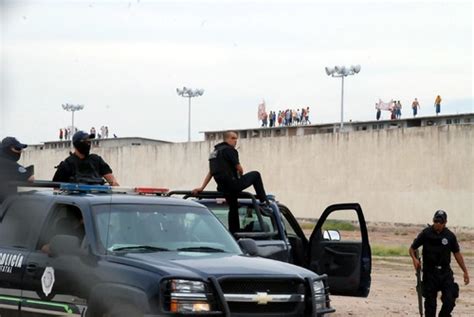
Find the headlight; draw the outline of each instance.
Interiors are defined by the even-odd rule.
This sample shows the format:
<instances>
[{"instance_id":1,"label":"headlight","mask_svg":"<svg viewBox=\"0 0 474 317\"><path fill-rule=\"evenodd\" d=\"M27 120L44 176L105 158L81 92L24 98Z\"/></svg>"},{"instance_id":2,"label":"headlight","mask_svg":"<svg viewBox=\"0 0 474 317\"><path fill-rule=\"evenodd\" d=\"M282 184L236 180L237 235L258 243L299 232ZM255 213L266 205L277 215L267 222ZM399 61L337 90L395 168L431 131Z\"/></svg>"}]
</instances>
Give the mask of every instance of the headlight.
<instances>
[{"instance_id":1,"label":"headlight","mask_svg":"<svg viewBox=\"0 0 474 317\"><path fill-rule=\"evenodd\" d=\"M209 292L208 286L205 282L179 279L168 280L168 294L170 299L168 309L171 312L179 313L192 312L208 312L212 311L212 293Z\"/></svg>"},{"instance_id":2,"label":"headlight","mask_svg":"<svg viewBox=\"0 0 474 317\"><path fill-rule=\"evenodd\" d=\"M321 310L326 308L326 298L325 287L323 281L319 280L321 281L314 281L313 283L314 297L316 305L316 310Z\"/></svg>"},{"instance_id":3,"label":"headlight","mask_svg":"<svg viewBox=\"0 0 474 317\"><path fill-rule=\"evenodd\" d=\"M206 287L205 283L201 281L182 280L176 279L178 280L171 280L170 282L171 286L171 290L174 292L193 293L206 293Z\"/></svg>"}]
</instances>

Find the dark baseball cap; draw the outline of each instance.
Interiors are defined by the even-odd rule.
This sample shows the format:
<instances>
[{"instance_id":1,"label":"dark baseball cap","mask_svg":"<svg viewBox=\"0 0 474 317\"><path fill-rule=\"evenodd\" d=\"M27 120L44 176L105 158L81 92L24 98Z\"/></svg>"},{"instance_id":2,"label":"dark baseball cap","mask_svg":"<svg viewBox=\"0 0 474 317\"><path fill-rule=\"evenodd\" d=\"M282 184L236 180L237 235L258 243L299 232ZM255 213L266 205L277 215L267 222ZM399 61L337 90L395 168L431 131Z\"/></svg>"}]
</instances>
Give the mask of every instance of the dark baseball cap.
<instances>
[{"instance_id":1,"label":"dark baseball cap","mask_svg":"<svg viewBox=\"0 0 474 317\"><path fill-rule=\"evenodd\" d=\"M89 134L83 131L78 131L73 135L72 140L73 144L80 142L80 141L93 139L96 136L93 134Z\"/></svg>"},{"instance_id":2,"label":"dark baseball cap","mask_svg":"<svg viewBox=\"0 0 474 317\"><path fill-rule=\"evenodd\" d=\"M434 215L433 217L433 221L439 221L443 223L445 223L447 220L447 215L445 211L443 210L437 210Z\"/></svg>"},{"instance_id":3,"label":"dark baseball cap","mask_svg":"<svg viewBox=\"0 0 474 317\"><path fill-rule=\"evenodd\" d=\"M26 148L28 146L25 144L21 143L14 137L6 137L2 140L1 147L5 148L9 148L12 147L19 151Z\"/></svg>"}]
</instances>

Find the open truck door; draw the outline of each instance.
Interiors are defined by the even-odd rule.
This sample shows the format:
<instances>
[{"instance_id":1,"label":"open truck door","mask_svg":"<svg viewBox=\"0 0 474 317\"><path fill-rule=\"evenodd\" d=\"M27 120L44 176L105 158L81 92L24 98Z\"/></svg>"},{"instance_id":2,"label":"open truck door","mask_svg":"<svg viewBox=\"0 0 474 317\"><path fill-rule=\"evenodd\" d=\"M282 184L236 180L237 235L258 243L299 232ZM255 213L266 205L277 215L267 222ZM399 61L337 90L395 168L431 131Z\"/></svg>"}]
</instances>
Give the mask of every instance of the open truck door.
<instances>
[{"instance_id":1,"label":"open truck door","mask_svg":"<svg viewBox=\"0 0 474 317\"><path fill-rule=\"evenodd\" d=\"M329 287L331 294L363 297L367 297L370 291L371 277L371 251L368 236L367 227L361 207L358 203L334 204L326 208L318 221L309 241L308 258L308 265L311 270L319 274L327 274ZM354 212L358 223L360 232L360 239L356 241L342 239L337 233L325 231L324 227L329 215L339 211L350 212Z\"/></svg>"}]
</instances>

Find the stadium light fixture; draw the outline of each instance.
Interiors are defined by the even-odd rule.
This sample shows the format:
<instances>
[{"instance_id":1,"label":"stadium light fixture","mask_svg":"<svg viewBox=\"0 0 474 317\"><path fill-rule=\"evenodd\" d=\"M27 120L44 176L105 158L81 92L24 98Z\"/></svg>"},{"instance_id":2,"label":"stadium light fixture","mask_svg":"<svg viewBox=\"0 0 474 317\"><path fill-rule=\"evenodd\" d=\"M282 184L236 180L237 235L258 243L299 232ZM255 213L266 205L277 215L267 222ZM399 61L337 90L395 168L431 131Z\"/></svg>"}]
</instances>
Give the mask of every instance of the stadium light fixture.
<instances>
[{"instance_id":1,"label":"stadium light fixture","mask_svg":"<svg viewBox=\"0 0 474 317\"><path fill-rule=\"evenodd\" d=\"M344 77L345 77L359 73L361 69L361 65L352 65L348 68L345 66L336 66L333 68L329 67L325 67L326 74L329 76L335 77L339 77L342 79L341 96L341 113L340 132L344 131L343 130L343 123L344 125L343 118L344 96Z\"/></svg>"},{"instance_id":2,"label":"stadium light fixture","mask_svg":"<svg viewBox=\"0 0 474 317\"><path fill-rule=\"evenodd\" d=\"M74 113L83 109L84 107L84 105L76 104L72 104L66 103L61 105L64 110L72 113L72 117L71 134L71 139L73 134L74 136L75 131L74 118ZM71 145L72 147L72 142Z\"/></svg>"},{"instance_id":3,"label":"stadium light fixture","mask_svg":"<svg viewBox=\"0 0 474 317\"><path fill-rule=\"evenodd\" d=\"M178 95L188 99L188 142L192 141L191 140L191 98L202 96L204 93L204 89L193 89L195 90L185 87L181 89L177 88L176 91Z\"/></svg>"}]
</instances>

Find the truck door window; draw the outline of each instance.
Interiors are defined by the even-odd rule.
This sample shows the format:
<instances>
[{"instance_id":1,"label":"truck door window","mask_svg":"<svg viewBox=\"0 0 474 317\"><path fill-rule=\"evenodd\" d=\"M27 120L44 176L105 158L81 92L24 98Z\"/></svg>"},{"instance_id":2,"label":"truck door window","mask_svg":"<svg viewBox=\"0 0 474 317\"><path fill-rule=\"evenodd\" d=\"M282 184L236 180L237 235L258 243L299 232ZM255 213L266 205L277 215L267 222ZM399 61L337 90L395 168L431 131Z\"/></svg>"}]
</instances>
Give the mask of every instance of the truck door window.
<instances>
[{"instance_id":1,"label":"truck door window","mask_svg":"<svg viewBox=\"0 0 474 317\"><path fill-rule=\"evenodd\" d=\"M69 235L78 237L82 244L85 234L82 212L76 207L71 205L59 204L54 209L51 217L43 230L43 232L38 248L47 253L49 253L49 243L54 236L59 235Z\"/></svg>"},{"instance_id":2,"label":"truck door window","mask_svg":"<svg viewBox=\"0 0 474 317\"><path fill-rule=\"evenodd\" d=\"M263 228L261 228L258 218L253 206L248 206L244 205L244 206L239 207L239 211L240 227L241 232L272 232L276 231L275 226L273 222L273 218L269 215L262 214L263 224ZM229 211L227 206L215 206L209 207L219 220L228 228L228 213Z\"/></svg>"},{"instance_id":3,"label":"truck door window","mask_svg":"<svg viewBox=\"0 0 474 317\"><path fill-rule=\"evenodd\" d=\"M338 231L340 235L340 240L343 241L361 242L362 239L357 217L357 214L351 211L344 210L340 210L334 212L330 214L324 223L322 227L322 232L331 230ZM325 238L328 236L326 234Z\"/></svg>"},{"instance_id":4,"label":"truck door window","mask_svg":"<svg viewBox=\"0 0 474 317\"><path fill-rule=\"evenodd\" d=\"M24 199L19 199L14 201L7 207L0 220L0 245L5 246L24 248L33 247L39 234L39 229L43 220L44 214L43 208L45 208L43 202Z\"/></svg>"},{"instance_id":5,"label":"truck door window","mask_svg":"<svg viewBox=\"0 0 474 317\"><path fill-rule=\"evenodd\" d=\"M298 236L291 225L288 221L285 216L281 217L281 218L283 221L287 235L296 237Z\"/></svg>"}]
</instances>

